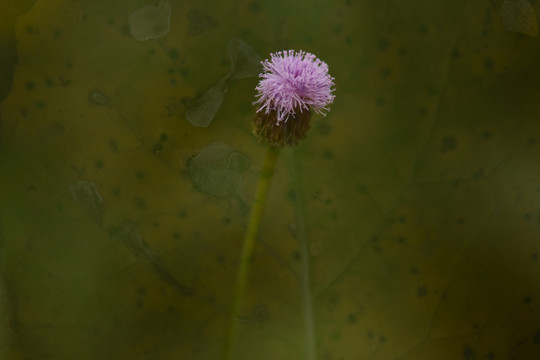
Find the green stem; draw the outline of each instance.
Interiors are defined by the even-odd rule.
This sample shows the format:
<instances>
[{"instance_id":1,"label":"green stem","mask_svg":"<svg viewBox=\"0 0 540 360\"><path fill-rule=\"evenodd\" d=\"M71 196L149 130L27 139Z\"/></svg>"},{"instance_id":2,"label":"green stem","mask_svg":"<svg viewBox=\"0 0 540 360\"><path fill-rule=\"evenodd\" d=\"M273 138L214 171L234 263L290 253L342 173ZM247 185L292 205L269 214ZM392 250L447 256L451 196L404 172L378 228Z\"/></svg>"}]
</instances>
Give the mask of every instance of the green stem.
<instances>
[{"instance_id":1,"label":"green stem","mask_svg":"<svg viewBox=\"0 0 540 360\"><path fill-rule=\"evenodd\" d=\"M234 349L234 342L237 330L238 324L242 319L242 310L248 281L249 269L251 264L254 247L259 231L262 217L265 206L269 188L277 159L279 155L280 148L276 147L272 145L268 145L264 162L261 172L254 202L251 211L250 221L248 226L243 245L237 277L233 300L232 315L229 331L223 351L222 359L226 360L231 359Z\"/></svg>"},{"instance_id":2,"label":"green stem","mask_svg":"<svg viewBox=\"0 0 540 360\"><path fill-rule=\"evenodd\" d=\"M313 314L313 300L311 290L311 280L310 276L311 272L309 259L310 259L308 240L306 234L303 196L300 185L301 181L300 177L297 172L297 168L293 151L290 147L286 153L289 166L290 175L295 193L296 233L300 245L302 278L302 290L305 339L305 348L306 360L315 360L317 356L316 351L316 341L315 326Z\"/></svg>"}]
</instances>

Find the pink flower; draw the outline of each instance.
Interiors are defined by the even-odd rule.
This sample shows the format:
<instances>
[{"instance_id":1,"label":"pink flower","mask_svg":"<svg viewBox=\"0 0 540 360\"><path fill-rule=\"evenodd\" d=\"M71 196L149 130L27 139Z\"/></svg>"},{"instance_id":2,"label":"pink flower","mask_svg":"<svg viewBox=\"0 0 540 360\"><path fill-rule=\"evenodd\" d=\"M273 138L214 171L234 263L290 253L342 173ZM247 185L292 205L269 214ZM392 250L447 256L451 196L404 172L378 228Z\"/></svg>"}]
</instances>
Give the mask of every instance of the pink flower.
<instances>
[{"instance_id":1,"label":"pink flower","mask_svg":"<svg viewBox=\"0 0 540 360\"><path fill-rule=\"evenodd\" d=\"M271 54L271 59L262 62L264 72L259 75L261 79L256 89L258 91L256 104L261 104L257 112L264 110L266 114L276 112L277 126L282 122L286 123L290 117L310 109L323 115L330 110L326 107L333 102L335 96L333 94L334 78L329 75L327 64L317 58L312 54L301 51L288 50Z\"/></svg>"}]
</instances>

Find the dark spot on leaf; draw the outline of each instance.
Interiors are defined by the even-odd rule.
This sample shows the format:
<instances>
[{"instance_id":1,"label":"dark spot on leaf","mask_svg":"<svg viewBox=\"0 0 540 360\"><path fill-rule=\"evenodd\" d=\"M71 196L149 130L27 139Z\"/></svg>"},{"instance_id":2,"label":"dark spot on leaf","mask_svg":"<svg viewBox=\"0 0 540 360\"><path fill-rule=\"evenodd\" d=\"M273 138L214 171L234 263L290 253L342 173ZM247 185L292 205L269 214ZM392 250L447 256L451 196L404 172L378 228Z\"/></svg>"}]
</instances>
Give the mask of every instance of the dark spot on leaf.
<instances>
[{"instance_id":1,"label":"dark spot on leaf","mask_svg":"<svg viewBox=\"0 0 540 360\"><path fill-rule=\"evenodd\" d=\"M45 102L40 100L35 103L36 108L41 109L41 110L45 109L46 105Z\"/></svg>"},{"instance_id":2,"label":"dark spot on leaf","mask_svg":"<svg viewBox=\"0 0 540 360\"><path fill-rule=\"evenodd\" d=\"M65 87L71 84L71 80L65 78L61 76L58 78L61 86Z\"/></svg>"},{"instance_id":3,"label":"dark spot on leaf","mask_svg":"<svg viewBox=\"0 0 540 360\"><path fill-rule=\"evenodd\" d=\"M144 172L142 171L138 171L136 174L137 179L141 180L145 178L146 176Z\"/></svg>"},{"instance_id":4,"label":"dark spot on leaf","mask_svg":"<svg viewBox=\"0 0 540 360\"><path fill-rule=\"evenodd\" d=\"M390 75L391 71L387 68L382 68L380 72L382 78L388 78Z\"/></svg>"},{"instance_id":5,"label":"dark spot on leaf","mask_svg":"<svg viewBox=\"0 0 540 360\"><path fill-rule=\"evenodd\" d=\"M203 15L199 9L191 9L188 14L188 19L189 23L188 30L188 34L192 36L196 36L202 34L205 29L209 27L213 27L217 25L217 23L214 18L209 15Z\"/></svg>"},{"instance_id":6,"label":"dark spot on leaf","mask_svg":"<svg viewBox=\"0 0 540 360\"><path fill-rule=\"evenodd\" d=\"M484 140L488 140L492 138L492 133L489 131L485 131L482 133L482 137Z\"/></svg>"},{"instance_id":7,"label":"dark spot on leaf","mask_svg":"<svg viewBox=\"0 0 540 360\"><path fill-rule=\"evenodd\" d=\"M167 141L168 137L166 133L162 133L160 136L160 141L163 142Z\"/></svg>"},{"instance_id":8,"label":"dark spot on leaf","mask_svg":"<svg viewBox=\"0 0 540 360\"><path fill-rule=\"evenodd\" d=\"M179 50L175 48L174 48L170 50L169 49L168 54L169 58L174 61L175 60L177 60L180 56Z\"/></svg>"},{"instance_id":9,"label":"dark spot on leaf","mask_svg":"<svg viewBox=\"0 0 540 360\"><path fill-rule=\"evenodd\" d=\"M261 6L258 2L253 1L248 4L248 11L251 13L256 13L260 12L262 7Z\"/></svg>"},{"instance_id":10,"label":"dark spot on leaf","mask_svg":"<svg viewBox=\"0 0 540 360\"><path fill-rule=\"evenodd\" d=\"M491 352L486 355L486 359L490 360L495 358L495 356L494 352Z\"/></svg>"},{"instance_id":11,"label":"dark spot on leaf","mask_svg":"<svg viewBox=\"0 0 540 360\"><path fill-rule=\"evenodd\" d=\"M420 286L417 290L417 295L420 297L425 297L427 294L427 290L425 286Z\"/></svg>"},{"instance_id":12,"label":"dark spot on leaf","mask_svg":"<svg viewBox=\"0 0 540 360\"><path fill-rule=\"evenodd\" d=\"M163 145L160 143L156 143L158 144L154 144L152 148L152 152L157 155L163 148Z\"/></svg>"},{"instance_id":13,"label":"dark spot on leaf","mask_svg":"<svg viewBox=\"0 0 540 360\"><path fill-rule=\"evenodd\" d=\"M378 40L376 45L377 47L380 51L384 51L387 50L390 44L388 40L384 38Z\"/></svg>"},{"instance_id":14,"label":"dark spot on leaf","mask_svg":"<svg viewBox=\"0 0 540 360\"><path fill-rule=\"evenodd\" d=\"M122 26L121 31L122 35L127 36L131 36L131 31L129 25L129 23L128 25L127 23Z\"/></svg>"},{"instance_id":15,"label":"dark spot on leaf","mask_svg":"<svg viewBox=\"0 0 540 360\"><path fill-rule=\"evenodd\" d=\"M490 58L486 58L485 62L484 63L486 69L491 70L493 69L494 65L494 60Z\"/></svg>"},{"instance_id":16,"label":"dark spot on leaf","mask_svg":"<svg viewBox=\"0 0 540 360\"><path fill-rule=\"evenodd\" d=\"M294 201L296 197L296 193L294 189L293 188L289 188L286 195L287 199L292 202Z\"/></svg>"},{"instance_id":17,"label":"dark spot on leaf","mask_svg":"<svg viewBox=\"0 0 540 360\"><path fill-rule=\"evenodd\" d=\"M386 340L386 336L383 335L379 337L379 342L385 342Z\"/></svg>"},{"instance_id":18,"label":"dark spot on leaf","mask_svg":"<svg viewBox=\"0 0 540 360\"><path fill-rule=\"evenodd\" d=\"M376 104L380 106L384 106L386 104L386 100L385 97L381 96L378 96L376 99Z\"/></svg>"},{"instance_id":19,"label":"dark spot on leaf","mask_svg":"<svg viewBox=\"0 0 540 360\"><path fill-rule=\"evenodd\" d=\"M117 152L118 150L118 143L114 140L110 140L109 142L109 146L112 152Z\"/></svg>"},{"instance_id":20,"label":"dark spot on leaf","mask_svg":"<svg viewBox=\"0 0 540 360\"><path fill-rule=\"evenodd\" d=\"M532 137L528 139L528 145L534 145L536 143L536 139L533 137Z\"/></svg>"},{"instance_id":21,"label":"dark spot on leaf","mask_svg":"<svg viewBox=\"0 0 540 360\"><path fill-rule=\"evenodd\" d=\"M473 360L476 358L475 355L474 351L470 347L466 347L463 352L463 359L468 360Z\"/></svg>"},{"instance_id":22,"label":"dark spot on leaf","mask_svg":"<svg viewBox=\"0 0 540 360\"><path fill-rule=\"evenodd\" d=\"M479 169L473 173L473 178L478 179L483 178L485 176L485 172L483 168L481 168Z\"/></svg>"},{"instance_id":23,"label":"dark spot on leaf","mask_svg":"<svg viewBox=\"0 0 540 360\"><path fill-rule=\"evenodd\" d=\"M27 90L31 90L35 89L35 83L31 82L27 82L25 87L26 87Z\"/></svg>"},{"instance_id":24,"label":"dark spot on leaf","mask_svg":"<svg viewBox=\"0 0 540 360\"><path fill-rule=\"evenodd\" d=\"M459 50L458 49L454 49L451 54L452 59L456 60L456 59L460 58L461 54Z\"/></svg>"},{"instance_id":25,"label":"dark spot on leaf","mask_svg":"<svg viewBox=\"0 0 540 360\"><path fill-rule=\"evenodd\" d=\"M367 335L368 339L373 339L374 337L374 333L372 331L368 331Z\"/></svg>"},{"instance_id":26,"label":"dark spot on leaf","mask_svg":"<svg viewBox=\"0 0 540 360\"><path fill-rule=\"evenodd\" d=\"M531 300L531 296L528 295L524 297L523 302L526 304L530 304L532 299Z\"/></svg>"},{"instance_id":27,"label":"dark spot on leaf","mask_svg":"<svg viewBox=\"0 0 540 360\"><path fill-rule=\"evenodd\" d=\"M336 342L340 340L341 339L341 335L339 331L337 330L336 330L331 333L331 339Z\"/></svg>"},{"instance_id":28,"label":"dark spot on leaf","mask_svg":"<svg viewBox=\"0 0 540 360\"><path fill-rule=\"evenodd\" d=\"M402 46L399 50L399 54L403 56L407 54L408 52L407 48L403 47Z\"/></svg>"},{"instance_id":29,"label":"dark spot on leaf","mask_svg":"<svg viewBox=\"0 0 540 360\"><path fill-rule=\"evenodd\" d=\"M357 192L360 193L367 193L369 191L366 185L364 184L359 184L357 187Z\"/></svg>"},{"instance_id":30,"label":"dark spot on leaf","mask_svg":"<svg viewBox=\"0 0 540 360\"><path fill-rule=\"evenodd\" d=\"M438 96L440 92L440 89L434 86L429 86L427 90L429 95L432 96Z\"/></svg>"},{"instance_id":31,"label":"dark spot on leaf","mask_svg":"<svg viewBox=\"0 0 540 360\"><path fill-rule=\"evenodd\" d=\"M345 38L345 43L349 45L352 43L352 37L348 36Z\"/></svg>"},{"instance_id":32,"label":"dark spot on leaf","mask_svg":"<svg viewBox=\"0 0 540 360\"><path fill-rule=\"evenodd\" d=\"M339 304L340 300L340 295L337 293L332 293L330 296L330 297L329 301L332 306Z\"/></svg>"},{"instance_id":33,"label":"dark spot on leaf","mask_svg":"<svg viewBox=\"0 0 540 360\"><path fill-rule=\"evenodd\" d=\"M441 151L442 153L447 152L454 150L457 146L457 141L455 137L453 136L448 135L444 137L441 142Z\"/></svg>"},{"instance_id":34,"label":"dark spot on leaf","mask_svg":"<svg viewBox=\"0 0 540 360\"><path fill-rule=\"evenodd\" d=\"M102 169L103 167L103 162L100 160L99 160L95 162L95 167L99 169Z\"/></svg>"},{"instance_id":35,"label":"dark spot on leaf","mask_svg":"<svg viewBox=\"0 0 540 360\"><path fill-rule=\"evenodd\" d=\"M28 34L38 33L40 32L31 26L26 26L26 30Z\"/></svg>"},{"instance_id":36,"label":"dark spot on leaf","mask_svg":"<svg viewBox=\"0 0 540 360\"><path fill-rule=\"evenodd\" d=\"M398 242L400 243L404 243L405 242L405 238L403 236L399 236L401 237L398 237Z\"/></svg>"},{"instance_id":37,"label":"dark spot on leaf","mask_svg":"<svg viewBox=\"0 0 540 360\"><path fill-rule=\"evenodd\" d=\"M526 221L530 220L531 216L531 213L530 212L526 212L525 214L524 212L523 219Z\"/></svg>"},{"instance_id":38,"label":"dark spot on leaf","mask_svg":"<svg viewBox=\"0 0 540 360\"><path fill-rule=\"evenodd\" d=\"M224 264L226 259L225 258L221 253L217 253L219 254L216 254L216 259L217 263L222 264Z\"/></svg>"},{"instance_id":39,"label":"dark spot on leaf","mask_svg":"<svg viewBox=\"0 0 540 360\"><path fill-rule=\"evenodd\" d=\"M295 260L299 260L301 257L301 253L298 251L294 251L292 255L293 259Z\"/></svg>"},{"instance_id":40,"label":"dark spot on leaf","mask_svg":"<svg viewBox=\"0 0 540 360\"><path fill-rule=\"evenodd\" d=\"M540 329L538 329L534 335L533 337L533 341L535 344L539 344L540 342Z\"/></svg>"},{"instance_id":41,"label":"dark spot on leaf","mask_svg":"<svg viewBox=\"0 0 540 360\"><path fill-rule=\"evenodd\" d=\"M332 159L334 157L334 153L330 150L326 150L323 152L323 156L327 159Z\"/></svg>"},{"instance_id":42,"label":"dark spot on leaf","mask_svg":"<svg viewBox=\"0 0 540 360\"><path fill-rule=\"evenodd\" d=\"M357 317L356 315L351 313L351 314L348 315L348 322L352 324L357 322Z\"/></svg>"},{"instance_id":43,"label":"dark spot on leaf","mask_svg":"<svg viewBox=\"0 0 540 360\"><path fill-rule=\"evenodd\" d=\"M134 198L135 206L140 209L145 209L147 208L147 204L145 199L137 197Z\"/></svg>"},{"instance_id":44,"label":"dark spot on leaf","mask_svg":"<svg viewBox=\"0 0 540 360\"><path fill-rule=\"evenodd\" d=\"M405 223L407 220L405 216L401 215L399 218L399 220L401 223Z\"/></svg>"},{"instance_id":45,"label":"dark spot on leaf","mask_svg":"<svg viewBox=\"0 0 540 360\"><path fill-rule=\"evenodd\" d=\"M173 239L178 240L180 239L180 233L176 231L174 231L172 235Z\"/></svg>"},{"instance_id":46,"label":"dark spot on leaf","mask_svg":"<svg viewBox=\"0 0 540 360\"><path fill-rule=\"evenodd\" d=\"M483 25L486 26L492 24L493 18L491 9L487 9L484 15L483 21Z\"/></svg>"},{"instance_id":47,"label":"dark spot on leaf","mask_svg":"<svg viewBox=\"0 0 540 360\"><path fill-rule=\"evenodd\" d=\"M322 121L317 124L316 129L317 133L321 134L322 135L326 135L330 134L332 129L330 125L326 121Z\"/></svg>"}]
</instances>

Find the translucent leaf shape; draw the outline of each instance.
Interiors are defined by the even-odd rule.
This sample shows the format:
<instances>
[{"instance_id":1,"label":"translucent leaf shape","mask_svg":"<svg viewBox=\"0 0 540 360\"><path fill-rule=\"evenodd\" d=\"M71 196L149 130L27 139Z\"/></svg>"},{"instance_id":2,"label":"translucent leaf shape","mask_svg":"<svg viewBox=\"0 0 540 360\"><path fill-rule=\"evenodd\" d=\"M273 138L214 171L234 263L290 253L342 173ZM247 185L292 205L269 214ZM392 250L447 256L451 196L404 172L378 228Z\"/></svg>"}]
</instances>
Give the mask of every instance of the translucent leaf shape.
<instances>
[{"instance_id":1,"label":"translucent leaf shape","mask_svg":"<svg viewBox=\"0 0 540 360\"><path fill-rule=\"evenodd\" d=\"M197 189L203 192L220 198L238 195L242 182L242 178L241 174L249 168L250 162L246 156L236 151L230 146L220 141L217 141L202 149L199 154L190 161L188 167L189 173Z\"/></svg>"},{"instance_id":2,"label":"translucent leaf shape","mask_svg":"<svg viewBox=\"0 0 540 360\"><path fill-rule=\"evenodd\" d=\"M228 74L220 80L202 96L196 99L195 104L186 113L186 117L194 126L203 127L207 127L214 118L224 99L224 95L227 90L229 81L250 77L254 77L259 74L261 67L260 63L261 59L254 49L240 39L232 38L228 43L227 50L231 63L231 68Z\"/></svg>"},{"instance_id":3,"label":"translucent leaf shape","mask_svg":"<svg viewBox=\"0 0 540 360\"><path fill-rule=\"evenodd\" d=\"M129 15L128 20L130 26L131 34L137 41L143 41L160 38L168 33L170 29L170 24L171 8L168 1L160 1L157 6L149 5L144 6L138 10L135 11Z\"/></svg>"},{"instance_id":4,"label":"translucent leaf shape","mask_svg":"<svg viewBox=\"0 0 540 360\"><path fill-rule=\"evenodd\" d=\"M534 8L529 1L523 0L505 0L501 6L501 13L504 26L507 30L533 36L538 36L538 25Z\"/></svg>"},{"instance_id":5,"label":"translucent leaf shape","mask_svg":"<svg viewBox=\"0 0 540 360\"><path fill-rule=\"evenodd\" d=\"M234 80L249 77L256 77L260 72L262 67L261 64L261 58L257 52L250 46L243 41L237 38L233 38L228 42L227 50L231 63L231 69L229 73L230 80Z\"/></svg>"},{"instance_id":6,"label":"translucent leaf shape","mask_svg":"<svg viewBox=\"0 0 540 360\"><path fill-rule=\"evenodd\" d=\"M88 215L95 221L101 225L102 208L103 204L103 199L94 183L89 181L84 180L73 184L69 184L69 190L71 194L74 201L87 211Z\"/></svg>"},{"instance_id":7,"label":"translucent leaf shape","mask_svg":"<svg viewBox=\"0 0 540 360\"><path fill-rule=\"evenodd\" d=\"M186 112L186 117L191 124L198 127L207 127L214 118L223 101L226 88L227 79L223 78L203 95L196 99L194 106Z\"/></svg>"}]
</instances>

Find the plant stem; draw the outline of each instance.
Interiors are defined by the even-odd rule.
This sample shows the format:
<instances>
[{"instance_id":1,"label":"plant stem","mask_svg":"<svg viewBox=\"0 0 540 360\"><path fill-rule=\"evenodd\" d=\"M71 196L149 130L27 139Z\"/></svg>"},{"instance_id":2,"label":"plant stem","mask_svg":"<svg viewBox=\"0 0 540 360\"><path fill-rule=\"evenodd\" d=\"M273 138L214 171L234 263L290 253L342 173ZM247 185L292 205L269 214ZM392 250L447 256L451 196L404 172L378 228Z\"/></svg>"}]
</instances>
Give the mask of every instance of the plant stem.
<instances>
[{"instance_id":1,"label":"plant stem","mask_svg":"<svg viewBox=\"0 0 540 360\"><path fill-rule=\"evenodd\" d=\"M302 298L304 320L305 342L305 348L306 360L315 360L317 356L316 353L316 342L315 325L313 315L313 300L311 290L311 280L310 276L311 272L309 259L310 259L308 240L306 234L303 196L300 184L301 180L298 174L293 150L290 147L286 153L289 166L290 175L295 193L296 227L296 234L299 241L302 267Z\"/></svg>"},{"instance_id":2,"label":"plant stem","mask_svg":"<svg viewBox=\"0 0 540 360\"><path fill-rule=\"evenodd\" d=\"M249 269L251 264L254 247L259 231L261 221L265 206L269 188L277 159L279 155L280 148L276 147L272 145L268 145L263 166L261 170L255 198L251 211L250 221L246 233L243 245L237 277L233 300L232 315L229 331L223 351L222 358L224 360L232 359L232 355L234 350L234 342L238 326L238 322L242 320L241 312L242 310L248 281Z\"/></svg>"}]
</instances>

